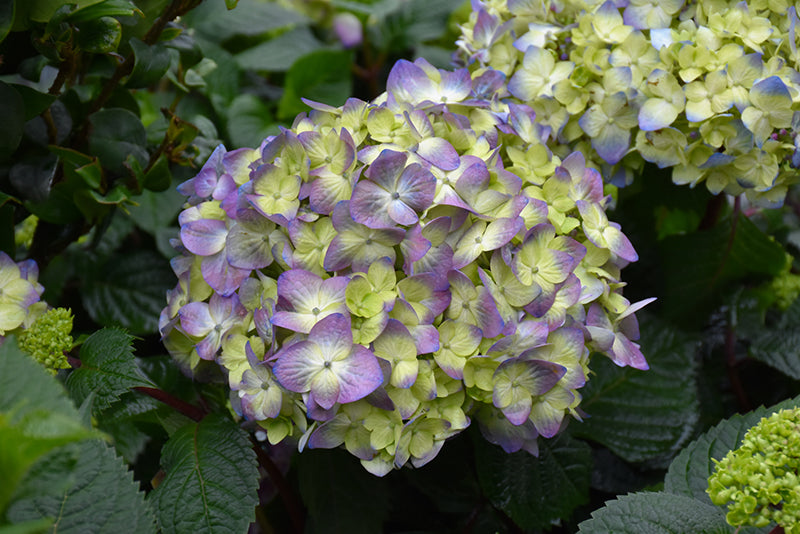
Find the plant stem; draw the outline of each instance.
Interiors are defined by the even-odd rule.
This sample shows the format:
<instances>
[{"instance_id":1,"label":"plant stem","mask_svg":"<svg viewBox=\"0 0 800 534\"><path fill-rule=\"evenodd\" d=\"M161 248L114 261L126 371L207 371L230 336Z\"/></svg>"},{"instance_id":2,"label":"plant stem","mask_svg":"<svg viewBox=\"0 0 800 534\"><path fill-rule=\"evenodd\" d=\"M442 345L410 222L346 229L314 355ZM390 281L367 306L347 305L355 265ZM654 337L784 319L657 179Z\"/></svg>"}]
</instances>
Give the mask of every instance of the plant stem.
<instances>
[{"instance_id":1,"label":"plant stem","mask_svg":"<svg viewBox=\"0 0 800 534\"><path fill-rule=\"evenodd\" d=\"M207 414L207 412L197 407L178 398L163 390L156 388L141 386L133 387L134 390L149 396L166 404L182 414L197 422L201 421Z\"/></svg>"},{"instance_id":2,"label":"plant stem","mask_svg":"<svg viewBox=\"0 0 800 534\"><path fill-rule=\"evenodd\" d=\"M711 198L706 206L706 210L700 223L699 222L698 230L702 231L713 227L718 221L725 203L726 195L723 193L719 193Z\"/></svg>"}]
</instances>

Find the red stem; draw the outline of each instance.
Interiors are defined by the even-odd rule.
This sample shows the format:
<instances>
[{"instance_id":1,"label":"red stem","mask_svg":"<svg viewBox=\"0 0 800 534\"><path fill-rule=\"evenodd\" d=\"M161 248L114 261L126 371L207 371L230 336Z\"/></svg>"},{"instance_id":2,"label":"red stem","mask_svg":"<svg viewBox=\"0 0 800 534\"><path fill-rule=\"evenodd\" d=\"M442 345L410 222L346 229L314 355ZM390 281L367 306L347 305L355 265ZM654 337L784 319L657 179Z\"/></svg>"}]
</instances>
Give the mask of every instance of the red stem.
<instances>
[{"instance_id":1,"label":"red stem","mask_svg":"<svg viewBox=\"0 0 800 534\"><path fill-rule=\"evenodd\" d=\"M173 408L182 414L197 422L201 421L207 414L207 412L170 394L163 390L156 388L141 386L132 388L135 390L162 402Z\"/></svg>"}]
</instances>

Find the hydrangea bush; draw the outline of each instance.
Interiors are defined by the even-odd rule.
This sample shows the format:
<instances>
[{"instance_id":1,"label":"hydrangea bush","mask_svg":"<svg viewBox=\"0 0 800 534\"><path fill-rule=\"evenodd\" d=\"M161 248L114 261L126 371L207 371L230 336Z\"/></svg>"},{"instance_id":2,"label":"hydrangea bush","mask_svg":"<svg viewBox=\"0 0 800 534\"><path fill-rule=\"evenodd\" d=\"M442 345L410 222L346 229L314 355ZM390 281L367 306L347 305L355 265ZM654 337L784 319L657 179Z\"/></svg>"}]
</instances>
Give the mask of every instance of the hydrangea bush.
<instances>
[{"instance_id":1,"label":"hydrangea bush","mask_svg":"<svg viewBox=\"0 0 800 534\"><path fill-rule=\"evenodd\" d=\"M587 0L473 0L473 11L458 43L462 60L477 74L495 70L508 77L507 92L514 100L531 105L542 125L548 125L547 146L560 155L579 149L606 176L621 186L640 174L646 161L671 170L673 183L694 186L703 182L712 193L744 194L751 202L764 206L781 205L789 185L797 182L800 153L796 133L800 101L796 26L798 22L796 7L785 1L682 1L649 2L638 0L597 1Z\"/></svg>"},{"instance_id":2,"label":"hydrangea bush","mask_svg":"<svg viewBox=\"0 0 800 534\"><path fill-rule=\"evenodd\" d=\"M648 367L637 344L638 328L633 312L647 302L632 304L622 296L621 269L638 256L618 225L608 220L601 176L576 151L560 159L545 146L550 129L540 124L529 106L499 101L504 79L494 71L472 76L467 69L442 71L421 60L397 62L389 76L386 93L371 103L351 98L340 108L309 102L314 111L298 116L293 125L254 149L216 150L197 176L180 186L189 203L180 216L182 254L172 262L179 281L159 321L166 347L190 370L204 360L215 360L225 371L245 416L265 428L272 444L294 435L302 447L332 448L343 444L373 474L382 475L409 462L418 467L433 459L446 440L477 420L485 437L510 452L524 449L536 455L538 436L554 437L570 414L579 418L580 390L588 378L590 352L604 353L620 366Z\"/></svg>"}]
</instances>

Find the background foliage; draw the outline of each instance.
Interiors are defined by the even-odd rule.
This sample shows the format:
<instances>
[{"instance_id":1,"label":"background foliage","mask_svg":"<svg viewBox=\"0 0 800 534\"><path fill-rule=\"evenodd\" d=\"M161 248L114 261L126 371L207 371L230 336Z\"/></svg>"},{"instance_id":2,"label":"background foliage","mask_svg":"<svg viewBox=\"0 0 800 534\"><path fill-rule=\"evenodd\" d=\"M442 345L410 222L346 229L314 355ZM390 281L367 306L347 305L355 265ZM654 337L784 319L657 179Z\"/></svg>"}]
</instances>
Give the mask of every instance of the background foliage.
<instances>
[{"instance_id":1,"label":"background foliage","mask_svg":"<svg viewBox=\"0 0 800 534\"><path fill-rule=\"evenodd\" d=\"M645 372L597 360L581 406L588 417L553 440L541 440L538 459L523 452L509 454L483 440L474 428L454 439L430 465L373 478L342 450L310 450L298 456L290 446L265 447L231 416L225 383L211 370L190 381L165 354L156 330L166 291L176 283L169 262L183 198L174 187L193 175L217 144L255 146L307 108L300 97L340 106L349 95L371 100L381 92L393 61L420 56L447 68L458 27L471 7L459 0L417 0L276 2L244 0L186 0L18 0L0 6L0 249L19 260L32 257L39 263L47 303L72 309L81 343L69 356L74 369L49 378L8 339L0 348L0 440L20 446L0 450L0 532L152 532L399 532L643 532L635 520L648 521L656 533L685 517L686 532L733 532L704 493L712 458L721 458L767 410L758 406L795 405L800 392L799 307L800 200L792 190L781 209L743 209L737 200L671 184L668 173L648 165L631 186L619 190L614 216L636 247L641 259L626 269L626 297L633 301L656 295L659 300L642 313L642 349L652 368ZM359 45L347 48L334 30L335 20L347 12L361 22L363 37ZM32 236L24 233L31 214L39 219Z\"/></svg>"}]
</instances>

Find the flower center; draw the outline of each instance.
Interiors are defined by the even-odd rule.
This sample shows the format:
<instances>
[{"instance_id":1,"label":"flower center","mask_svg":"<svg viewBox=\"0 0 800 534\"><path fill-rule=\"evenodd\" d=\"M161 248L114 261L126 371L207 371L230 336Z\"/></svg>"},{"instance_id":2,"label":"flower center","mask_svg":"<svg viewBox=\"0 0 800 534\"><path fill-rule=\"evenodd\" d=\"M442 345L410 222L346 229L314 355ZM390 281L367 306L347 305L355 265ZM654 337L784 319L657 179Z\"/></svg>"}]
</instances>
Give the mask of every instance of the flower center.
<instances>
[{"instance_id":1,"label":"flower center","mask_svg":"<svg viewBox=\"0 0 800 534\"><path fill-rule=\"evenodd\" d=\"M314 307L311 311L313 315L318 316L320 312L320 309L318 307Z\"/></svg>"}]
</instances>

